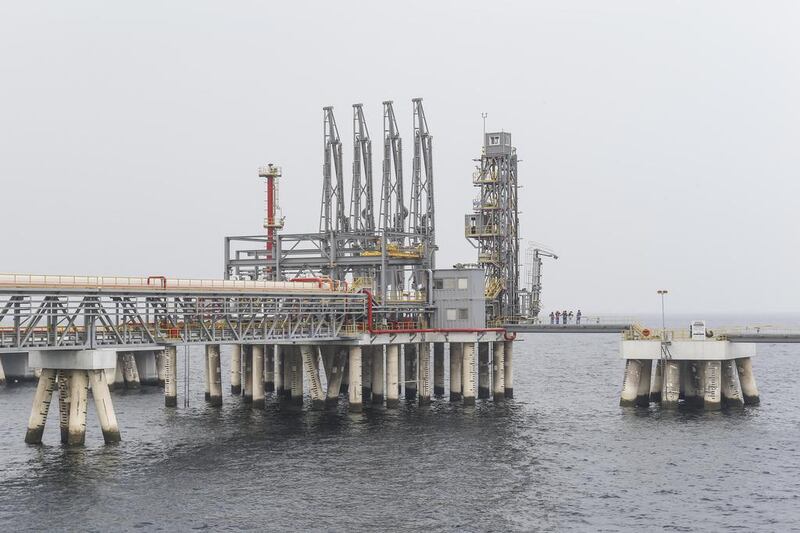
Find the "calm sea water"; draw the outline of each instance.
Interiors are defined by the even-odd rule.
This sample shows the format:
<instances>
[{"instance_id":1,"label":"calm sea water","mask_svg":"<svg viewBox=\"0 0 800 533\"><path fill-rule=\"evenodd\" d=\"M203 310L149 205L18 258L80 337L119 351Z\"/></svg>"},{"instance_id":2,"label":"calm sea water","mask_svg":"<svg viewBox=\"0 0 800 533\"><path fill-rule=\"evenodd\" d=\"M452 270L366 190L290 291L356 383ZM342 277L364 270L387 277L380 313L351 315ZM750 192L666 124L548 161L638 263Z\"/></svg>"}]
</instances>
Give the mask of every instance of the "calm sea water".
<instances>
[{"instance_id":1,"label":"calm sea water","mask_svg":"<svg viewBox=\"0 0 800 533\"><path fill-rule=\"evenodd\" d=\"M754 365L762 399L761 406L740 412L665 412L656 408L632 410L617 407L623 368L616 335L526 335L515 346L515 399L498 405L482 400L473 409L439 400L429 407L373 408L361 415L347 414L345 406L325 412L301 411L272 403L266 411L254 412L227 394L221 410L204 406L200 351L192 352L190 406L176 409L165 409L159 388L113 394L124 442L104 447L91 403L86 448L66 449L59 444L57 410L51 412L43 446L27 446L22 441L34 389L33 384L13 385L0 391L0 530L131 530L419 530L432 531L571 530L784 531L800 529L800 345L762 345Z\"/></svg>"}]
</instances>

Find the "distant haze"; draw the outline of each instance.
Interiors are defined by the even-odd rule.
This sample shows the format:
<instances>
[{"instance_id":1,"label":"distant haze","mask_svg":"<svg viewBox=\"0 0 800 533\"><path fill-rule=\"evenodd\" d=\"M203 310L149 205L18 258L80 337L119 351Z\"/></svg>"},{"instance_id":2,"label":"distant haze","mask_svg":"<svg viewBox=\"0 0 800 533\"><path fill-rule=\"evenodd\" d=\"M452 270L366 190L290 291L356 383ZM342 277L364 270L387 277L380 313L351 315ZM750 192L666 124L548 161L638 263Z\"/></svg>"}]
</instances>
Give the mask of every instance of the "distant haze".
<instances>
[{"instance_id":1,"label":"distant haze","mask_svg":"<svg viewBox=\"0 0 800 533\"><path fill-rule=\"evenodd\" d=\"M223 235L260 233L264 210L263 185L255 169L268 161L283 166L279 198L291 232L317 229L322 165L322 106L333 104L345 148L345 169L352 162L352 104L363 101L374 141L376 192L380 189L381 100L393 98L404 137L406 177L410 183L412 97L423 97L434 142L439 266L477 258L463 236L463 218L475 193L469 180L481 143L481 112L488 112L487 128L510 131L520 156L523 238L546 244L561 256L544 264L544 309L580 307L586 314L658 312L657 289L669 288L668 307L677 312L774 312L798 310L800 262L800 4L793 2L302 2L4 2L0 7L0 271L221 277Z\"/></svg>"}]
</instances>

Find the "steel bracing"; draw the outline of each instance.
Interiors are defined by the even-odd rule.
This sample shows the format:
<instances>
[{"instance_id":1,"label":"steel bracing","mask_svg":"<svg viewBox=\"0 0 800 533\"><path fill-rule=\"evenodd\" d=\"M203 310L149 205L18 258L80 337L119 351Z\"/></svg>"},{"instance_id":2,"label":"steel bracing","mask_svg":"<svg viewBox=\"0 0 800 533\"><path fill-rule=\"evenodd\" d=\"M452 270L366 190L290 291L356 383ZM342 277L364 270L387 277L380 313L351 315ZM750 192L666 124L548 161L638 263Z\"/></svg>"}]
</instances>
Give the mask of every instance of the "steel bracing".
<instances>
[{"instance_id":1,"label":"steel bracing","mask_svg":"<svg viewBox=\"0 0 800 533\"><path fill-rule=\"evenodd\" d=\"M356 233L362 233L367 237L373 235L376 229L374 211L373 179L372 170L372 144L363 111L363 104L353 104L353 144L354 152L352 170L352 185L350 211L350 229Z\"/></svg>"},{"instance_id":2,"label":"steel bracing","mask_svg":"<svg viewBox=\"0 0 800 533\"><path fill-rule=\"evenodd\" d=\"M337 340L342 338L347 325L362 323L367 317L367 297L363 294L320 291L229 291L119 290L80 288L64 289L0 288L0 351L10 352L37 349L83 349L161 346L167 344L252 343Z\"/></svg>"},{"instance_id":3,"label":"steel bracing","mask_svg":"<svg viewBox=\"0 0 800 533\"><path fill-rule=\"evenodd\" d=\"M348 231L349 221L345 213L344 200L344 190L342 152L342 147L332 107L325 107L323 124L324 134L323 179L323 188L321 205L319 230L323 233L328 233L332 231ZM335 173L335 182L331 173Z\"/></svg>"},{"instance_id":4,"label":"steel bracing","mask_svg":"<svg viewBox=\"0 0 800 533\"><path fill-rule=\"evenodd\" d=\"M404 203L403 180L402 141L397 125L392 101L383 101L384 152L380 210L380 228L385 231L401 234L405 232L408 211ZM396 243L403 246L403 240Z\"/></svg>"},{"instance_id":5,"label":"steel bracing","mask_svg":"<svg viewBox=\"0 0 800 533\"><path fill-rule=\"evenodd\" d=\"M353 166L349 215L344 215L342 146L332 107L323 107L324 143L323 170L323 190L318 233L278 234L273 247L266 246L262 236L225 237L225 279L261 279L269 273L276 280L291 280L299 278L325 278L345 283L352 289L368 289L374 294L379 306L417 301L419 318L429 313L429 277L435 262L435 250L432 139L420 98L413 99L414 131L414 173L412 187L411 210L406 206L403 191L403 165L402 140L391 100L383 103L384 158L379 214L376 221L374 209L372 169L372 146L362 104L353 104ZM271 255L264 249L275 249ZM413 211L413 221L407 220Z\"/></svg>"},{"instance_id":6,"label":"steel bracing","mask_svg":"<svg viewBox=\"0 0 800 533\"><path fill-rule=\"evenodd\" d=\"M473 203L473 212L465 217L465 236L478 248L478 263L486 270L487 320L503 323L516 321L522 313L520 306L519 281L519 234L517 160L516 150L512 147L509 133L501 132L485 134L483 151L478 168L473 175L473 183L480 193Z\"/></svg>"}]
</instances>

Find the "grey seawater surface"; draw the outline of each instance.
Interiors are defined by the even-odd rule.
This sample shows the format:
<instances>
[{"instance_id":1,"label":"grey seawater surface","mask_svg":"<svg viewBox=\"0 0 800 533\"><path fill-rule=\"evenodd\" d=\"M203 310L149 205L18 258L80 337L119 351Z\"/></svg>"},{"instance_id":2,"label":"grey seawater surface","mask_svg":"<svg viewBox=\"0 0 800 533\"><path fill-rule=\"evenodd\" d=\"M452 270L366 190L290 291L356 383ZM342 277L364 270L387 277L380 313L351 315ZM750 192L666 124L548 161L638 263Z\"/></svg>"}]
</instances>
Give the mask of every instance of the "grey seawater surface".
<instances>
[{"instance_id":1,"label":"grey seawater surface","mask_svg":"<svg viewBox=\"0 0 800 533\"><path fill-rule=\"evenodd\" d=\"M157 387L113 394L124 442L104 447L91 402L86 447L67 450L59 444L57 409L54 404L41 447L22 443L34 389L32 384L11 385L0 391L0 530L289 530L561 531L728 530L786 531L800 529L800 345L763 345L754 364L762 399L760 407L712 413L617 407L623 370L617 335L581 335L521 335L515 346L515 399L499 405L479 400L474 409L437 399L430 408L404 404L397 411L370 407L363 415L348 415L344 401L336 411L300 411L271 401L266 411L253 411L226 392L229 351L223 349L225 396L221 410L204 406L201 350L191 350L190 408L183 408L183 383L177 410L163 407L163 394ZM183 350L179 350L179 371L183 376Z\"/></svg>"}]
</instances>

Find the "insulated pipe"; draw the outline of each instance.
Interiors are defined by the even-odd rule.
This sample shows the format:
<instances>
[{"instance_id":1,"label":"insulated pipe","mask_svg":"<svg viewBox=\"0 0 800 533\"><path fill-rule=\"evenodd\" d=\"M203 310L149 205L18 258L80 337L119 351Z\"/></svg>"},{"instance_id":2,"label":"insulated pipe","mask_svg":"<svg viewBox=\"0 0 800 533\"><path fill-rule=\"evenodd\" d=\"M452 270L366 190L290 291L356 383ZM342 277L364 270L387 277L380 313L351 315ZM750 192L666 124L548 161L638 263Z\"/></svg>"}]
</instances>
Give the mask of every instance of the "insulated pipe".
<instances>
[{"instance_id":1,"label":"insulated pipe","mask_svg":"<svg viewBox=\"0 0 800 533\"><path fill-rule=\"evenodd\" d=\"M462 362L463 352L461 343L449 343L450 348L449 352L450 362L450 401L459 401L462 397Z\"/></svg>"},{"instance_id":2,"label":"insulated pipe","mask_svg":"<svg viewBox=\"0 0 800 533\"><path fill-rule=\"evenodd\" d=\"M386 386L387 408L393 408L398 406L399 402L399 392L398 388L399 378L399 345L395 344L390 344L386 346Z\"/></svg>"}]
</instances>

